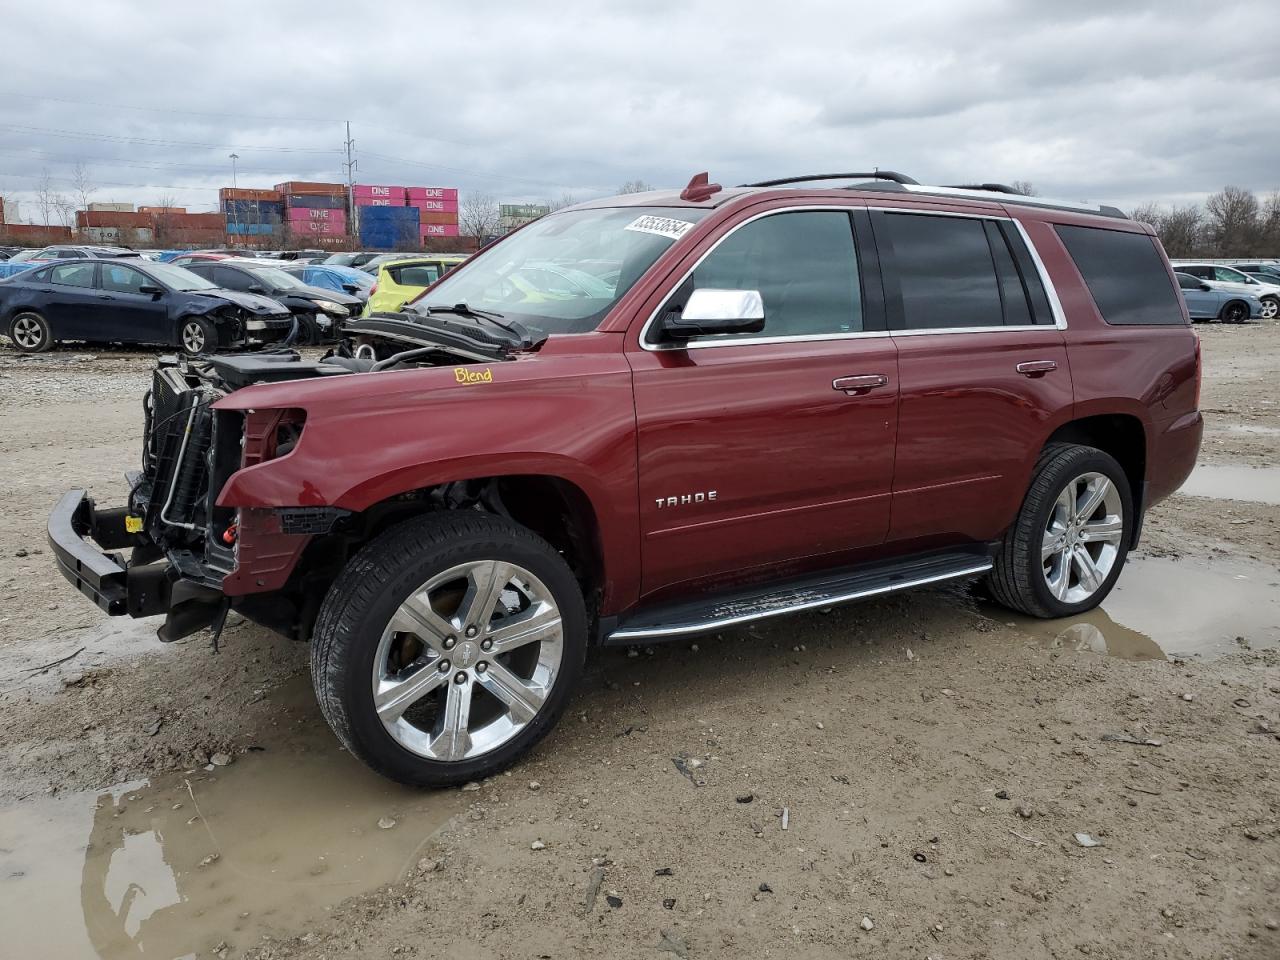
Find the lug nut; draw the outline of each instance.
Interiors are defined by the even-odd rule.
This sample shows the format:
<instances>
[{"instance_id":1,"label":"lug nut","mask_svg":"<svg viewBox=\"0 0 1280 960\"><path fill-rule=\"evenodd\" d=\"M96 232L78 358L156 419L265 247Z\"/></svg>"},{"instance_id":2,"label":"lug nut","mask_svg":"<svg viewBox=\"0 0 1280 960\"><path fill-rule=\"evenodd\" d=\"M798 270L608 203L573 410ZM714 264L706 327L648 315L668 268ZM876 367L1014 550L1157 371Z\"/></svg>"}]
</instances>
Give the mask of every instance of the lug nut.
<instances>
[{"instance_id":1,"label":"lug nut","mask_svg":"<svg viewBox=\"0 0 1280 960\"><path fill-rule=\"evenodd\" d=\"M476 673L483 673L487 671L488 665L486 661L480 661L476 666Z\"/></svg>"},{"instance_id":2,"label":"lug nut","mask_svg":"<svg viewBox=\"0 0 1280 960\"><path fill-rule=\"evenodd\" d=\"M492 649L493 643L492 639L485 639L481 644L481 649L487 652Z\"/></svg>"},{"instance_id":3,"label":"lug nut","mask_svg":"<svg viewBox=\"0 0 1280 960\"><path fill-rule=\"evenodd\" d=\"M456 637L451 635L444 638L443 645L445 649L452 649L456 642Z\"/></svg>"},{"instance_id":4,"label":"lug nut","mask_svg":"<svg viewBox=\"0 0 1280 960\"><path fill-rule=\"evenodd\" d=\"M476 636L477 632L477 628L473 625L467 627L465 633L468 638Z\"/></svg>"},{"instance_id":5,"label":"lug nut","mask_svg":"<svg viewBox=\"0 0 1280 960\"><path fill-rule=\"evenodd\" d=\"M451 667L450 661L446 659L442 659L439 663L439 670L442 672L448 672Z\"/></svg>"},{"instance_id":6,"label":"lug nut","mask_svg":"<svg viewBox=\"0 0 1280 960\"><path fill-rule=\"evenodd\" d=\"M465 672L460 672L455 675L455 683L459 684L463 684L467 682L467 676Z\"/></svg>"}]
</instances>

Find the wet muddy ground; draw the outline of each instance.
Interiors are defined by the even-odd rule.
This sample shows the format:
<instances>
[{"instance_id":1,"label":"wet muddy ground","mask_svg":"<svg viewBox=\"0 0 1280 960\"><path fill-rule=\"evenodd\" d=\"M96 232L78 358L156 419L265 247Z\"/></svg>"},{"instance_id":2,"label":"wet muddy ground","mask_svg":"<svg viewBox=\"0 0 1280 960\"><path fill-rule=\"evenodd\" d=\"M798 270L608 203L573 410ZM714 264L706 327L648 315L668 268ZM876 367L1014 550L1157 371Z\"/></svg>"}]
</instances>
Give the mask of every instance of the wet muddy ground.
<instances>
[{"instance_id":1,"label":"wet muddy ground","mask_svg":"<svg viewBox=\"0 0 1280 960\"><path fill-rule=\"evenodd\" d=\"M1200 466L1186 490L1150 513L1143 547L1102 609L1072 621L1040 622L1014 616L969 588L932 590L646 650L599 653L560 728L519 767L470 791L411 792L379 780L345 754L323 724L307 686L305 651L244 622L232 625L217 656L200 636L168 647L154 640L154 623L109 620L72 592L53 570L42 536L47 508L66 487L84 484L106 500L138 458L138 401L151 359L142 353L56 353L27 362L0 348L0 480L8 492L0 560L0 957L575 957L750 956L1267 958L1280 950L1280 672L1280 326L1204 327L1207 433Z\"/></svg>"}]
</instances>

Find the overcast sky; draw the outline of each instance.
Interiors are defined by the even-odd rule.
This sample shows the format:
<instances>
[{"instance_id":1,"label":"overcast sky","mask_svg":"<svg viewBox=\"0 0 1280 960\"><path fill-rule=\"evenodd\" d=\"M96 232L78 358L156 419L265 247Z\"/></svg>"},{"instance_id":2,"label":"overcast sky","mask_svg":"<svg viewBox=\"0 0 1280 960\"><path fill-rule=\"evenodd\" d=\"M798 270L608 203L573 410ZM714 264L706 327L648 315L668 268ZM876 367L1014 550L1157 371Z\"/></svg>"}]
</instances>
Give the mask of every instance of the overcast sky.
<instances>
[{"instance_id":1,"label":"overcast sky","mask_svg":"<svg viewBox=\"0 0 1280 960\"><path fill-rule=\"evenodd\" d=\"M725 184L795 174L887 167L933 183L1028 180L1044 195L1118 203L1194 201L1230 182L1265 193L1280 187L1280 23L1274 3L1017 2L841 3L670 0L355 4L347 2L65 3L5 3L0 120L0 194L23 201L23 219L38 215L29 195L47 168L55 189L71 194L71 169L82 160L97 188L91 199L152 203L167 195L194 209L214 209L217 187L230 184L233 151L239 186L268 186L287 179L342 179L343 120L351 120L361 183L462 187L514 201L603 195L632 177L662 186L681 185L699 169Z\"/></svg>"}]
</instances>

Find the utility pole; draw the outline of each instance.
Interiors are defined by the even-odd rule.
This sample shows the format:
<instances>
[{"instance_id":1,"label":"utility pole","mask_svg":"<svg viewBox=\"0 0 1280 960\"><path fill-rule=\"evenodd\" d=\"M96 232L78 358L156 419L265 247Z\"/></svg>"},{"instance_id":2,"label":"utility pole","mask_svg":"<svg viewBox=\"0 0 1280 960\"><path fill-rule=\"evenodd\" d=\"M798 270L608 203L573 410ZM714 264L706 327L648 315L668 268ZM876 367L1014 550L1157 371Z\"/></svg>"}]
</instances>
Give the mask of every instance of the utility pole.
<instances>
[{"instance_id":1,"label":"utility pole","mask_svg":"<svg viewBox=\"0 0 1280 960\"><path fill-rule=\"evenodd\" d=\"M232 153L228 156L232 163L233 185L233 190L237 188L236 162L239 159L237 154ZM232 219L233 226L237 223L238 218L235 212L237 208L238 199L232 199L231 203ZM239 240L239 235L233 229L233 235Z\"/></svg>"},{"instance_id":2,"label":"utility pole","mask_svg":"<svg viewBox=\"0 0 1280 960\"><path fill-rule=\"evenodd\" d=\"M348 236L352 238L359 236L356 232L354 192L354 175L358 162L354 157L354 141L351 136L351 125L349 119L346 123L346 138L345 142L346 158L345 165L347 176L348 195L347 226Z\"/></svg>"}]
</instances>

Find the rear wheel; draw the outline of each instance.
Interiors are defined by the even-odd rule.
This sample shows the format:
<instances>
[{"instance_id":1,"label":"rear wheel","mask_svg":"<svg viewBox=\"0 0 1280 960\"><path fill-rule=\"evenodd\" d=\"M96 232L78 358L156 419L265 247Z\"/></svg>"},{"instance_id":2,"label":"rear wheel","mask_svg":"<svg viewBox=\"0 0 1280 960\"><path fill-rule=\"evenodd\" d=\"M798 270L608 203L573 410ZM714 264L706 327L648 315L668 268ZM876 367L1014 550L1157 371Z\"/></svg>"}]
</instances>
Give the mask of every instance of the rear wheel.
<instances>
[{"instance_id":1,"label":"rear wheel","mask_svg":"<svg viewBox=\"0 0 1280 960\"><path fill-rule=\"evenodd\" d=\"M1271 320L1275 320L1280 313L1280 298L1274 297L1266 297L1261 300L1262 305L1259 313L1260 319Z\"/></svg>"},{"instance_id":2,"label":"rear wheel","mask_svg":"<svg viewBox=\"0 0 1280 960\"><path fill-rule=\"evenodd\" d=\"M1134 524L1132 497L1125 472L1111 455L1092 447L1057 443L1048 445L1040 456L1032 483L1016 521L1007 533L989 579L992 594L1005 606L1036 617L1050 618L1074 615L1099 605L1110 592L1125 562Z\"/></svg>"},{"instance_id":3,"label":"rear wheel","mask_svg":"<svg viewBox=\"0 0 1280 960\"><path fill-rule=\"evenodd\" d=\"M188 317L179 322L179 346L183 353L192 357L202 354L215 352L218 345L217 329L206 319L197 317Z\"/></svg>"},{"instance_id":4,"label":"rear wheel","mask_svg":"<svg viewBox=\"0 0 1280 960\"><path fill-rule=\"evenodd\" d=\"M1221 322L1237 324L1245 323L1249 317L1249 307L1244 301L1234 300L1224 305L1218 315Z\"/></svg>"},{"instance_id":5,"label":"rear wheel","mask_svg":"<svg viewBox=\"0 0 1280 960\"><path fill-rule=\"evenodd\" d=\"M46 352L53 344L52 334L48 323L41 314L33 311L22 311L15 315L10 324L8 334L10 339L18 350L29 353Z\"/></svg>"},{"instance_id":6,"label":"rear wheel","mask_svg":"<svg viewBox=\"0 0 1280 960\"><path fill-rule=\"evenodd\" d=\"M587 626L583 593L566 563L548 543L510 521L480 513L445 513L407 521L372 541L353 559L328 591L317 621L311 656L313 681L322 712L344 745L373 769L402 783L442 787L488 776L511 764L542 738L557 721L583 668Z\"/></svg>"}]
</instances>

